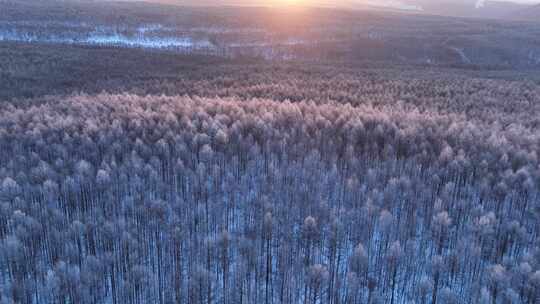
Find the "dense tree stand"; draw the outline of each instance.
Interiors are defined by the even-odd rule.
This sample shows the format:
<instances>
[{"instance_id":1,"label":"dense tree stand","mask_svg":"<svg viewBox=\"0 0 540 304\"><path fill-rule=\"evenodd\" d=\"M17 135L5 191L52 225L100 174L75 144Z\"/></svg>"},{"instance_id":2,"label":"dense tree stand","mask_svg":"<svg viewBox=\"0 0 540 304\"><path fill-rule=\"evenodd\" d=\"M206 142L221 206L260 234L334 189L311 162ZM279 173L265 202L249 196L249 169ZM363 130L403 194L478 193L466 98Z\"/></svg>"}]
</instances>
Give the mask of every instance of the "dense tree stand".
<instances>
[{"instance_id":1,"label":"dense tree stand","mask_svg":"<svg viewBox=\"0 0 540 304\"><path fill-rule=\"evenodd\" d=\"M52 98L38 104L0 105L0 303L198 303L202 304L283 303L327 304L386 303L537 303L540 293L540 270L539 137L529 120L520 125L504 125L506 117L489 111L479 119L397 103L390 105L352 105L330 102L253 100L100 94Z\"/></svg>"}]
</instances>

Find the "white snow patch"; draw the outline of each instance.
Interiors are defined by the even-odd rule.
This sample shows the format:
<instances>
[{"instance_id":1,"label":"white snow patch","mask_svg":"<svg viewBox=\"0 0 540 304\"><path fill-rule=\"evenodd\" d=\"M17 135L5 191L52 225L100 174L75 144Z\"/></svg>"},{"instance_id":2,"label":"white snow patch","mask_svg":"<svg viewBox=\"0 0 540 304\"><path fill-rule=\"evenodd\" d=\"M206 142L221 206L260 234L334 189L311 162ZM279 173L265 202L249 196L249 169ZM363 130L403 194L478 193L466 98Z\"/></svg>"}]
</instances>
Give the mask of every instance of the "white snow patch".
<instances>
[{"instance_id":1,"label":"white snow patch","mask_svg":"<svg viewBox=\"0 0 540 304\"><path fill-rule=\"evenodd\" d=\"M189 37L155 37L141 36L131 37L120 34L108 34L102 33L96 34L92 34L87 37L73 38L53 36L45 37L40 37L29 33L7 32L0 32L0 41L31 42L56 43L81 44L108 45L142 48L158 49L175 48L188 48L195 49L212 48L213 44L207 40L195 40Z\"/></svg>"},{"instance_id":2,"label":"white snow patch","mask_svg":"<svg viewBox=\"0 0 540 304\"><path fill-rule=\"evenodd\" d=\"M472 61L469 59L465 52L462 48L452 47L449 48L453 50L460 56L460 57L463 63L467 64L471 64Z\"/></svg>"}]
</instances>

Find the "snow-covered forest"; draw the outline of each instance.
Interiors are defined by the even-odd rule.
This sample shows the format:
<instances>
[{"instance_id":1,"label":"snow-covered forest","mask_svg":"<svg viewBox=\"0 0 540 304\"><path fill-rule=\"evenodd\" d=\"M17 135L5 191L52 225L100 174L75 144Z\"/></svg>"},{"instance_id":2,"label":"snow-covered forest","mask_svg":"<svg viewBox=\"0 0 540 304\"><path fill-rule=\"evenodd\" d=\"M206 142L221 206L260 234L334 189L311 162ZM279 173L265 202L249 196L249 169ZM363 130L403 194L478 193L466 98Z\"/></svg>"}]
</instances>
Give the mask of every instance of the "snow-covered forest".
<instances>
[{"instance_id":1,"label":"snow-covered forest","mask_svg":"<svg viewBox=\"0 0 540 304\"><path fill-rule=\"evenodd\" d=\"M0 0L0 304L540 304L540 39L540 24L531 22L468 19L382 11L359 11L324 9L194 8L141 2Z\"/></svg>"},{"instance_id":2,"label":"snow-covered forest","mask_svg":"<svg viewBox=\"0 0 540 304\"><path fill-rule=\"evenodd\" d=\"M0 112L1 207L0 219L2 300L17 303L502 303L536 303L540 295L539 198L538 132L535 126L503 125L504 116L486 114L483 120L425 110L403 103L383 107L302 101L296 103L257 99L249 100L99 94L59 98L20 107L2 104Z\"/></svg>"}]
</instances>

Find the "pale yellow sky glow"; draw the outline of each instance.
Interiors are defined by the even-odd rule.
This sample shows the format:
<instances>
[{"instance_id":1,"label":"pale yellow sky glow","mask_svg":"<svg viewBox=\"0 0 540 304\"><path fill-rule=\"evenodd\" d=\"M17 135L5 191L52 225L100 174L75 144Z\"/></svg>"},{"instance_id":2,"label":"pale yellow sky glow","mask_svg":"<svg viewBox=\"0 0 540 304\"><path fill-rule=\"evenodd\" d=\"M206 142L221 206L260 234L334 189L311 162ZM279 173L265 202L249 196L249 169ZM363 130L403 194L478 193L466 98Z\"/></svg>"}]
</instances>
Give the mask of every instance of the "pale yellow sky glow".
<instances>
[{"instance_id":1,"label":"pale yellow sky glow","mask_svg":"<svg viewBox=\"0 0 540 304\"><path fill-rule=\"evenodd\" d=\"M447 4L454 2L464 5L468 4L473 6L482 7L489 2L499 3L502 2L511 2L523 4L539 4L540 0L141 0L144 1L168 3L173 3L185 5L231 5L254 6L271 6L275 7L292 6L312 6L335 7L348 7L369 6L390 7L410 10L413 8L421 8L424 4L428 3L432 4L436 3ZM126 1L142 1L140 0L123 0Z\"/></svg>"},{"instance_id":2,"label":"pale yellow sky glow","mask_svg":"<svg viewBox=\"0 0 540 304\"><path fill-rule=\"evenodd\" d=\"M409 7L421 7L416 3L420 1L408 0L252 0L252 4L256 5L260 4L274 6L308 6L312 5L335 6L363 5L390 7L402 8ZM498 2L511 2L525 4L531 4L540 3L540 0L469 0L472 4L476 3L476 7L481 6L487 2L491 1ZM441 0L431 0L435 3Z\"/></svg>"},{"instance_id":3,"label":"pale yellow sky glow","mask_svg":"<svg viewBox=\"0 0 540 304\"><path fill-rule=\"evenodd\" d=\"M299 5L304 5L309 4L309 1L307 0L269 0L269 4L271 5L280 6Z\"/></svg>"}]
</instances>

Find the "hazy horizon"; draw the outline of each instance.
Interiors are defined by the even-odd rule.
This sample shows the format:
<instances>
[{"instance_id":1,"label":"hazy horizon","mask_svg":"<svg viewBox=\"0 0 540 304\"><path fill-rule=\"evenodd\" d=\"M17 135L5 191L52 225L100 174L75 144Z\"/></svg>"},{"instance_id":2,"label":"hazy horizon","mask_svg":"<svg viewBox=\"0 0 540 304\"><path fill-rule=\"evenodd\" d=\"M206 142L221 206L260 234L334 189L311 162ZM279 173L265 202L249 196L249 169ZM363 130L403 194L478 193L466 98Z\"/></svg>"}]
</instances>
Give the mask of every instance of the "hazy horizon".
<instances>
[{"instance_id":1,"label":"hazy horizon","mask_svg":"<svg viewBox=\"0 0 540 304\"><path fill-rule=\"evenodd\" d=\"M332 0L219 0L132 0L120 0L123 1L142 1L146 2L190 6L254 6L279 8L298 7L319 7L334 8L357 9L387 9L407 12L415 12L433 15L439 15L463 17L492 18L511 18L520 19L522 15L527 15L531 14L528 10L531 6L540 5L540 1L536 0L342 0L338 1ZM535 20L537 14L534 9L531 16L526 19ZM107 1L117 1L115 0L104 0Z\"/></svg>"},{"instance_id":2,"label":"hazy horizon","mask_svg":"<svg viewBox=\"0 0 540 304\"><path fill-rule=\"evenodd\" d=\"M434 3L438 2L442 3L463 4L486 4L490 2L495 3L504 3L528 5L535 5L540 4L540 1L536 0L450 0L379 0L296 0L124 0L122 1L168 3L175 4L173 3L192 5L231 5L254 6L271 6L294 5L318 6L319 5L341 7L339 6L359 5L382 6L389 6L393 4L396 6L403 5L413 5L416 3Z\"/></svg>"}]
</instances>

